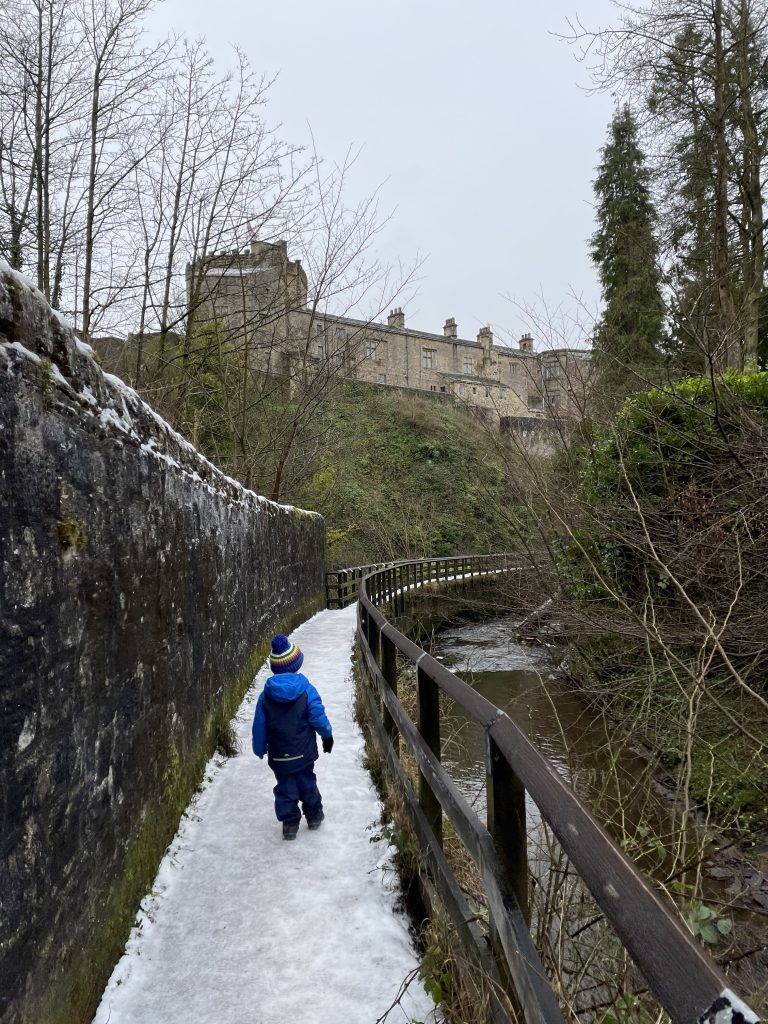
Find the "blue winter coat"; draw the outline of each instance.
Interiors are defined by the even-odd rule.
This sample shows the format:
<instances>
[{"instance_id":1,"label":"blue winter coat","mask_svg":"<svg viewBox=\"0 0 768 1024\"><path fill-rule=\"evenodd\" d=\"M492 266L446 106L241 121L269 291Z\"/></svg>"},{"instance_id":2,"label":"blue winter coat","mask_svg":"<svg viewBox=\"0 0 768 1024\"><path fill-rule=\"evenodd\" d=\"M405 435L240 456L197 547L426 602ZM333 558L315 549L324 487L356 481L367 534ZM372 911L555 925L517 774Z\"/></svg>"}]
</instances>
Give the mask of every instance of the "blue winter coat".
<instances>
[{"instance_id":1,"label":"blue winter coat","mask_svg":"<svg viewBox=\"0 0 768 1024\"><path fill-rule=\"evenodd\" d=\"M252 729L252 745L254 753L261 758L267 753L269 766L278 774L285 774L306 768L318 758L316 732L322 737L331 737L332 729L317 691L302 673L280 673L270 677L258 699Z\"/></svg>"}]
</instances>

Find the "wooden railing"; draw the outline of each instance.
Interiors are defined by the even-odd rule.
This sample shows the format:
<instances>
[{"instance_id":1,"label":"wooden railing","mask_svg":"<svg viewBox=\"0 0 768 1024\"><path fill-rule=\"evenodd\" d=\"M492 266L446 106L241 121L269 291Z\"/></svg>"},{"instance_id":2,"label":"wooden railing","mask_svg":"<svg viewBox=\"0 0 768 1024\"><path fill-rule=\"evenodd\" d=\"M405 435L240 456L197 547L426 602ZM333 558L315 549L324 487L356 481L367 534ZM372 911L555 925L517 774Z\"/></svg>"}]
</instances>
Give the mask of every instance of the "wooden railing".
<instances>
[{"instance_id":1,"label":"wooden railing","mask_svg":"<svg viewBox=\"0 0 768 1024\"><path fill-rule=\"evenodd\" d=\"M421 566L422 574L434 576L434 582L444 581L448 572L455 571L468 578L489 572L492 567L498 571L507 568L508 556L503 554L492 554L481 556L462 556L397 563L393 562L370 563L366 565L329 570L325 575L326 604L329 609L336 609L345 607L358 599L360 586L364 578L379 571L392 569L399 573L401 566ZM415 580L415 576L408 580L412 584ZM419 584L426 580L420 579Z\"/></svg>"},{"instance_id":2,"label":"wooden railing","mask_svg":"<svg viewBox=\"0 0 768 1024\"><path fill-rule=\"evenodd\" d=\"M382 562L353 567L341 568L326 572L325 577L326 607L330 609L336 609L343 608L358 599L360 583L364 577L378 570L393 566L393 562Z\"/></svg>"},{"instance_id":3,"label":"wooden railing","mask_svg":"<svg viewBox=\"0 0 768 1024\"><path fill-rule=\"evenodd\" d=\"M373 735L402 791L428 868L431 883L437 889L468 953L501 987L511 978L512 995L528 1024L562 1024L562 1014L529 933L528 882L525 793L530 795L663 1009L679 1024L737 1020L729 1014L739 1012L746 1024L759 1018L729 989L727 980L587 810L553 766L504 712L491 703L424 651L387 620L405 613L409 595L424 585L450 581L462 585L480 576L518 571L506 556L466 556L458 558L403 562L365 574L359 583L358 640ZM440 691L459 704L485 731L487 750L487 817L482 822L441 764ZM442 851L443 814L449 820L479 870L487 897L492 954ZM417 722L412 720L398 698L398 655L416 669ZM402 742L419 765L419 786L416 794L398 756ZM493 1022L508 1021L503 1000L494 996Z\"/></svg>"}]
</instances>

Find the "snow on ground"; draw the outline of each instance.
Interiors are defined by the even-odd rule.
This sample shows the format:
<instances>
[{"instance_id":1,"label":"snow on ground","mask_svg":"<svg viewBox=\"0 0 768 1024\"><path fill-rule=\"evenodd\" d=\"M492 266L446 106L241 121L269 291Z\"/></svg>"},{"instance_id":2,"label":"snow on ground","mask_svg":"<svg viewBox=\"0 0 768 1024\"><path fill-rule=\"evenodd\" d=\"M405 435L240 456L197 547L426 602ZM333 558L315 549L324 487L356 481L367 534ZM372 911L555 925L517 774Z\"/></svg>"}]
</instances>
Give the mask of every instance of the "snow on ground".
<instances>
[{"instance_id":1,"label":"snow on ground","mask_svg":"<svg viewBox=\"0 0 768 1024\"><path fill-rule=\"evenodd\" d=\"M151 895L147 897L123 955L110 979L92 1024L374 1024L395 1000L404 979L418 967L406 920L397 909L396 881L385 841L372 842L381 810L369 776L362 767L363 739L353 719L350 657L355 619L355 605L344 610L320 612L291 635L305 653L303 671L319 690L334 730L335 744L331 755L321 755L316 768L327 820L317 832L309 832L303 821L297 841L284 842L273 808L271 769L251 754L250 733L256 698L270 672L265 665L237 715L242 754L221 764L211 761L204 790L189 809L160 867ZM432 1005L417 978L387 1018L388 1024L433 1020Z\"/></svg>"}]
</instances>

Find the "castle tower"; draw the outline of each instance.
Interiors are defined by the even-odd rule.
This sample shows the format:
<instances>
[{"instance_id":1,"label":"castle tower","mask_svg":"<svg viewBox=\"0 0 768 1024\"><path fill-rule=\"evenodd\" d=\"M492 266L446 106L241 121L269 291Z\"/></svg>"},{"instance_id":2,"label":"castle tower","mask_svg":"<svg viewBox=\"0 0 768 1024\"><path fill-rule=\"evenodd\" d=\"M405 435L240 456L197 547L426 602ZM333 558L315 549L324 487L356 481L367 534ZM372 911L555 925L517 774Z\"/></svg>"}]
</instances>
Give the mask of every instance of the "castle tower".
<instances>
[{"instance_id":1,"label":"castle tower","mask_svg":"<svg viewBox=\"0 0 768 1024\"><path fill-rule=\"evenodd\" d=\"M196 323L219 326L233 339L241 338L294 311L306 309L308 292L307 278L299 260L288 260L287 242L283 240L272 243L252 239L247 255L237 250L204 256L186 267L187 295L190 310Z\"/></svg>"}]
</instances>

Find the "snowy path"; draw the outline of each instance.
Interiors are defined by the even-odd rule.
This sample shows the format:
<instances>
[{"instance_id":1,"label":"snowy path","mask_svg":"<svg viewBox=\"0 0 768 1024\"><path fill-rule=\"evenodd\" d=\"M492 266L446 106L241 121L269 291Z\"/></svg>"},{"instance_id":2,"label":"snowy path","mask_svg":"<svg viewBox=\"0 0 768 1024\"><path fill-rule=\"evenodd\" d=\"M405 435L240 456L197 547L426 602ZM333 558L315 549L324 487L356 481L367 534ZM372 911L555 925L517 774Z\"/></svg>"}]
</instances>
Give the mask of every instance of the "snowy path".
<instances>
[{"instance_id":1,"label":"snowy path","mask_svg":"<svg viewBox=\"0 0 768 1024\"><path fill-rule=\"evenodd\" d=\"M188 811L162 865L123 955L105 990L93 1024L374 1024L396 998L401 982L417 964L404 917L396 911L395 881L384 842L371 842L379 815L377 797L361 764L363 740L353 719L350 663L355 617L355 606L344 610L320 612L291 635L305 653L304 672L319 690L334 729L335 745L331 755L322 755L316 768L327 820L318 832L309 832L303 822L297 841L284 842L272 805L273 773L250 752L250 732L256 697L269 673L265 665L238 713L238 727L243 753L221 764L209 763L205 789ZM430 1002L417 980L387 1018L388 1024L432 1019Z\"/></svg>"}]
</instances>

